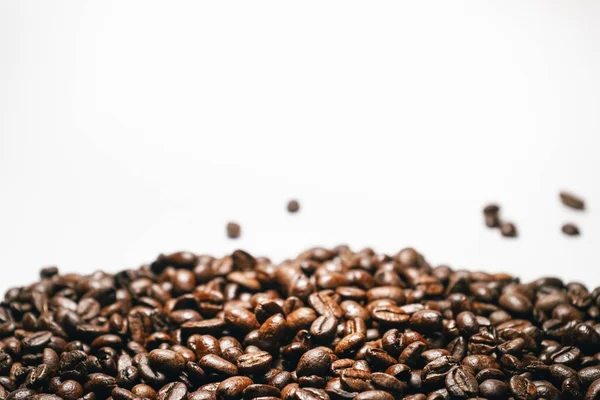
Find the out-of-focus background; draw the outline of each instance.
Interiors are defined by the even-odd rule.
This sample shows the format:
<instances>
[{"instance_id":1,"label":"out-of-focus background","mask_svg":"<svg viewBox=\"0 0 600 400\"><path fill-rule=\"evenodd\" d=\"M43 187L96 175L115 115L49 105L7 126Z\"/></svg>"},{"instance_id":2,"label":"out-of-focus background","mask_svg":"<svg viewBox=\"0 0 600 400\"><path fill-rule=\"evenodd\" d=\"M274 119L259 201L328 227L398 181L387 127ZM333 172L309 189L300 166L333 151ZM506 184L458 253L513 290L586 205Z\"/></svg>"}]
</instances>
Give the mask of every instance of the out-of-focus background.
<instances>
[{"instance_id":1,"label":"out-of-focus background","mask_svg":"<svg viewBox=\"0 0 600 400\"><path fill-rule=\"evenodd\" d=\"M452 267L511 272L527 280L550 274L599 286L600 202L600 1L312 2L204 2L106 1L9 1L0 3L0 242L1 290L36 280L39 267L55 264L63 271L90 272L99 269L114 271L153 260L158 253L185 249L219 256L239 248L280 261L314 245L332 246L343 243L390 253L413 245L433 263L448 263ZM501 204L503 217L518 224L519 238L510 240L484 227L481 209L490 200ZM566 188L584 197L589 207L585 212L572 211L559 204L558 191ZM243 225L240 240L227 240L224 227L230 219ZM562 222L578 223L583 236L571 239L560 232ZM303 209L294 216L284 211L289 198L298 198Z\"/></svg>"}]
</instances>

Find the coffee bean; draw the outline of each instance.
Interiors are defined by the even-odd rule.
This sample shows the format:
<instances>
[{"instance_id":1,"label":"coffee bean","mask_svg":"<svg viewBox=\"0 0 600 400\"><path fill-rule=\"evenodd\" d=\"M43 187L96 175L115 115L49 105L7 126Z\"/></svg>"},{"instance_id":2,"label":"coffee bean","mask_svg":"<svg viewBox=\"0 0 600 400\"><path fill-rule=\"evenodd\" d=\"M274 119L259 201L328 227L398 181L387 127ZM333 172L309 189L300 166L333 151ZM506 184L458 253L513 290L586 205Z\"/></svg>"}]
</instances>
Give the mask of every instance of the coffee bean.
<instances>
[{"instance_id":1,"label":"coffee bean","mask_svg":"<svg viewBox=\"0 0 600 400\"><path fill-rule=\"evenodd\" d=\"M397 396L401 396L408 387L406 383L405 383L396 377L390 374L381 372L375 372L371 374L371 382L373 386L377 389L383 390L389 393L393 393Z\"/></svg>"},{"instance_id":2,"label":"coffee bean","mask_svg":"<svg viewBox=\"0 0 600 400\"><path fill-rule=\"evenodd\" d=\"M287 205L287 211L291 213L295 213L299 211L300 207L299 202L296 200L290 200Z\"/></svg>"},{"instance_id":3,"label":"coffee bean","mask_svg":"<svg viewBox=\"0 0 600 400\"><path fill-rule=\"evenodd\" d=\"M450 395L456 398L469 398L474 397L477 395L479 388L477 381L474 376L463 368L458 367L453 369L446 375L445 382L446 389Z\"/></svg>"},{"instance_id":4,"label":"coffee bean","mask_svg":"<svg viewBox=\"0 0 600 400\"><path fill-rule=\"evenodd\" d=\"M250 378L241 376L236 376L223 380L219 385L216 392L217 396L217 399L227 400L232 399L230 400L242 399L244 391L246 388L254 383Z\"/></svg>"},{"instance_id":5,"label":"coffee bean","mask_svg":"<svg viewBox=\"0 0 600 400\"><path fill-rule=\"evenodd\" d=\"M212 354L207 354L198 360L198 364L201 368L208 372L217 374L223 376L233 376L237 374L238 370L236 366L230 362L216 355Z\"/></svg>"},{"instance_id":6,"label":"coffee bean","mask_svg":"<svg viewBox=\"0 0 600 400\"><path fill-rule=\"evenodd\" d=\"M237 366L240 373L251 375L259 375L264 373L270 369L272 361L272 356L268 352L260 351L255 353L250 353L240 356L237 360Z\"/></svg>"},{"instance_id":7,"label":"coffee bean","mask_svg":"<svg viewBox=\"0 0 600 400\"><path fill-rule=\"evenodd\" d=\"M516 400L533 400L536 398L537 390L536 386L528 379L524 377L519 375L515 375L510 379L509 384L509 390Z\"/></svg>"},{"instance_id":8,"label":"coffee bean","mask_svg":"<svg viewBox=\"0 0 600 400\"><path fill-rule=\"evenodd\" d=\"M357 392L361 392L373 389L370 380L371 373L357 369L350 368L344 370L341 374L340 378L342 385L347 390Z\"/></svg>"},{"instance_id":9,"label":"coffee bean","mask_svg":"<svg viewBox=\"0 0 600 400\"><path fill-rule=\"evenodd\" d=\"M598 379L593 382L589 387L585 395L585 400L599 400L600 398L600 379Z\"/></svg>"},{"instance_id":10,"label":"coffee bean","mask_svg":"<svg viewBox=\"0 0 600 400\"><path fill-rule=\"evenodd\" d=\"M341 339L335 347L334 351L337 356L342 357L350 356L357 352L362 346L365 342L366 338L364 334L360 333L353 333L348 335Z\"/></svg>"},{"instance_id":11,"label":"coffee bean","mask_svg":"<svg viewBox=\"0 0 600 400\"><path fill-rule=\"evenodd\" d=\"M412 328L418 331L425 332L433 332L440 331L442 327L443 318L440 312L433 310L421 310L416 312L412 315L410 319L410 323Z\"/></svg>"},{"instance_id":12,"label":"coffee bean","mask_svg":"<svg viewBox=\"0 0 600 400\"><path fill-rule=\"evenodd\" d=\"M494 204L491 204L484 207L483 212L486 226L493 228L500 226L499 213L500 209L498 205Z\"/></svg>"},{"instance_id":13,"label":"coffee bean","mask_svg":"<svg viewBox=\"0 0 600 400\"><path fill-rule=\"evenodd\" d=\"M564 223L561 229L564 234L571 236L577 236L581 233L579 229L575 224L571 223Z\"/></svg>"},{"instance_id":14,"label":"coffee bean","mask_svg":"<svg viewBox=\"0 0 600 400\"><path fill-rule=\"evenodd\" d=\"M324 342L331 341L334 337L337 331L338 323L337 318L330 314L328 315L322 315L316 318L312 324L311 323L310 332L314 337L317 340Z\"/></svg>"},{"instance_id":15,"label":"coffee bean","mask_svg":"<svg viewBox=\"0 0 600 400\"><path fill-rule=\"evenodd\" d=\"M516 227L513 223L509 222L501 222L500 225L500 231L503 237L510 237L512 238L517 236L517 231Z\"/></svg>"},{"instance_id":16,"label":"coffee bean","mask_svg":"<svg viewBox=\"0 0 600 400\"><path fill-rule=\"evenodd\" d=\"M394 400L394 396L391 395L391 394L381 390L369 390L358 394L354 399L357 400Z\"/></svg>"},{"instance_id":17,"label":"coffee bean","mask_svg":"<svg viewBox=\"0 0 600 400\"><path fill-rule=\"evenodd\" d=\"M586 207L585 206L584 200L571 193L564 191L563 191L559 193L559 195L560 199L563 204L568 207L578 210L582 210Z\"/></svg>"},{"instance_id":18,"label":"coffee bean","mask_svg":"<svg viewBox=\"0 0 600 400\"><path fill-rule=\"evenodd\" d=\"M496 379L488 379L479 384L479 394L484 397L491 400L499 400L508 398L509 390L509 386L504 382L500 380Z\"/></svg>"},{"instance_id":19,"label":"coffee bean","mask_svg":"<svg viewBox=\"0 0 600 400\"><path fill-rule=\"evenodd\" d=\"M241 228L239 224L235 222L229 222L226 227L227 236L232 239L235 239L240 237L241 233Z\"/></svg>"},{"instance_id":20,"label":"coffee bean","mask_svg":"<svg viewBox=\"0 0 600 400\"><path fill-rule=\"evenodd\" d=\"M151 366L164 373L169 374L176 375L180 373L185 366L186 361L180 354L171 350L156 349L150 352L148 356L149 361Z\"/></svg>"},{"instance_id":21,"label":"coffee bean","mask_svg":"<svg viewBox=\"0 0 600 400\"><path fill-rule=\"evenodd\" d=\"M296 371L298 376L317 375L325 377L332 363L335 359L335 356L329 348L323 347L317 347L310 350L303 354L298 363Z\"/></svg>"},{"instance_id":22,"label":"coffee bean","mask_svg":"<svg viewBox=\"0 0 600 400\"><path fill-rule=\"evenodd\" d=\"M512 294L504 294L500 297L499 302L500 306L512 313L518 316L529 316L533 308L531 301L524 296L517 293Z\"/></svg>"}]
</instances>

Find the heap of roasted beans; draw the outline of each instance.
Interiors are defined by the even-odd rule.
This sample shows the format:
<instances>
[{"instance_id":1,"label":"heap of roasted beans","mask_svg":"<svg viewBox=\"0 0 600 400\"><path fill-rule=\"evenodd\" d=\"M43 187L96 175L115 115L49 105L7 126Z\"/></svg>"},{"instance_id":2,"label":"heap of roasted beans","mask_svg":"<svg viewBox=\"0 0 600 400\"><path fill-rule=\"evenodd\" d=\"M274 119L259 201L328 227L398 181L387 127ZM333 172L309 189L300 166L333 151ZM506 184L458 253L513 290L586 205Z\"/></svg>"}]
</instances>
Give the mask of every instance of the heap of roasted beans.
<instances>
[{"instance_id":1,"label":"heap of roasted beans","mask_svg":"<svg viewBox=\"0 0 600 400\"><path fill-rule=\"evenodd\" d=\"M0 400L104 399L135 400L286 399L290 400L497 399L600 399L600 287L591 291L580 283L568 283L556 278L543 278L525 284L509 274L454 270L446 266L431 267L414 249L404 249L394 256L380 255L369 249L355 252L342 245L332 250L314 248L276 266L268 258L256 258L241 250L221 258L182 252L160 256L151 264L113 274L97 272L90 275L60 274L56 268L43 268L40 281L27 287L8 290L0 309Z\"/></svg>"}]
</instances>

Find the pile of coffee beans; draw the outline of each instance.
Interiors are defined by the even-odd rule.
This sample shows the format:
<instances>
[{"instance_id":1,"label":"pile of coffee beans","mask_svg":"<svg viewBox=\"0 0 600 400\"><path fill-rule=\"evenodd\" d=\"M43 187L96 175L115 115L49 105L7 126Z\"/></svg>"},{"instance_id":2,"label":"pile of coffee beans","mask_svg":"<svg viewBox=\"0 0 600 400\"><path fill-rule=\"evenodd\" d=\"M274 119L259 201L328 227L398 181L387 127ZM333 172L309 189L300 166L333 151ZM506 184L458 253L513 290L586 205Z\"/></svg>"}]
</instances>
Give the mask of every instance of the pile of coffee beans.
<instances>
[{"instance_id":1,"label":"pile of coffee beans","mask_svg":"<svg viewBox=\"0 0 600 400\"><path fill-rule=\"evenodd\" d=\"M392 256L377 254L369 248L355 253L344 245L332 249L314 248L278 265L263 257L256 258L241 250L220 258L183 252L160 256L151 264L113 274L98 271L90 275L59 274L57 268L42 269L40 281L26 287L9 289L0 307L0 400L276 400L318 400L567 399L600 399L600 288L588 289L583 284L545 277L526 284L508 274L454 270L447 266L431 266L415 249L407 248Z\"/></svg>"}]
</instances>

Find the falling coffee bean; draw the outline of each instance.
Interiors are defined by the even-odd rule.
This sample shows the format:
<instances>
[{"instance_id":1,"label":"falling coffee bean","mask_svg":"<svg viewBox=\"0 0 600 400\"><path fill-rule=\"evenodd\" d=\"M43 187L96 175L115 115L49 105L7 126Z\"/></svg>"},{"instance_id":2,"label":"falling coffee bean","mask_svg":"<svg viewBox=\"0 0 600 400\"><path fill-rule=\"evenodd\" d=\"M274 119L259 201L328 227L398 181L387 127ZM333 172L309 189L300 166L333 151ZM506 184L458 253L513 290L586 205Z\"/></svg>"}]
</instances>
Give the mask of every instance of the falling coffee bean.
<instances>
[{"instance_id":1,"label":"falling coffee bean","mask_svg":"<svg viewBox=\"0 0 600 400\"><path fill-rule=\"evenodd\" d=\"M559 194L561 202L566 206L577 210L582 210L585 208L585 204L584 200L577 196L571 193L564 191L563 191Z\"/></svg>"},{"instance_id":2,"label":"falling coffee bean","mask_svg":"<svg viewBox=\"0 0 600 400\"><path fill-rule=\"evenodd\" d=\"M567 223L563 225L561 229L563 233L569 236L578 236L580 233L579 229L575 224L569 223Z\"/></svg>"},{"instance_id":3,"label":"falling coffee bean","mask_svg":"<svg viewBox=\"0 0 600 400\"><path fill-rule=\"evenodd\" d=\"M295 213L299 211L300 207L299 202L296 200L290 200L287 205L287 211L290 213Z\"/></svg>"},{"instance_id":4,"label":"falling coffee bean","mask_svg":"<svg viewBox=\"0 0 600 400\"><path fill-rule=\"evenodd\" d=\"M235 239L240 237L241 233L241 228L239 224L234 222L229 222L226 227L227 236L232 239Z\"/></svg>"}]
</instances>

